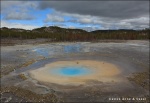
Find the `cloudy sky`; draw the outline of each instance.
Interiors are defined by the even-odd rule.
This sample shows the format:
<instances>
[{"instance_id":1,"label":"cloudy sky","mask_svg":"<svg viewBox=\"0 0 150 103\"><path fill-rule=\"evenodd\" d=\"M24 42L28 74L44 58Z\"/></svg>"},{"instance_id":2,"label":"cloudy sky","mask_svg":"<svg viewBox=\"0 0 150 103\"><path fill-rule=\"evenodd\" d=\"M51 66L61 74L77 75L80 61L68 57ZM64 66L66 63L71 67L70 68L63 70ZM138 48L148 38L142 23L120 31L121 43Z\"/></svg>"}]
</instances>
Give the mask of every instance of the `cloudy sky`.
<instances>
[{"instance_id":1,"label":"cloudy sky","mask_svg":"<svg viewBox=\"0 0 150 103\"><path fill-rule=\"evenodd\" d=\"M31 29L44 26L58 26L66 28L79 28L84 29L90 31L100 29L139 29L148 28L149 26L149 1L144 0L138 1L140 0L135 0L130 1L126 0L122 0L114 1L115 0L97 1L92 0L84 1L85 0L79 1L68 0L66 1L55 1L57 0L49 1L40 0L38 1L20 1L2 0L1 3L1 27L18 28Z\"/></svg>"}]
</instances>

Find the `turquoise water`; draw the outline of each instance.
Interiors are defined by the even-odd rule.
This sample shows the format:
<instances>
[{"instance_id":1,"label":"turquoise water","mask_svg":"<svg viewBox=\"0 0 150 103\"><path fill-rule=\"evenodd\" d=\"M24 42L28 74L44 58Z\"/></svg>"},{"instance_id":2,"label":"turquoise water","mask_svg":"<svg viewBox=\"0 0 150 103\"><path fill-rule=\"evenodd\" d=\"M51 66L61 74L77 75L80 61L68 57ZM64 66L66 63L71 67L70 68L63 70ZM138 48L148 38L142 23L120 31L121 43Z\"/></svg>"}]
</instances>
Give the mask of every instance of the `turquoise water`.
<instances>
[{"instance_id":1,"label":"turquoise water","mask_svg":"<svg viewBox=\"0 0 150 103\"><path fill-rule=\"evenodd\" d=\"M88 68L80 66L66 66L68 67L55 68L52 70L50 72L57 75L68 76L76 76L87 75L93 72Z\"/></svg>"}]
</instances>

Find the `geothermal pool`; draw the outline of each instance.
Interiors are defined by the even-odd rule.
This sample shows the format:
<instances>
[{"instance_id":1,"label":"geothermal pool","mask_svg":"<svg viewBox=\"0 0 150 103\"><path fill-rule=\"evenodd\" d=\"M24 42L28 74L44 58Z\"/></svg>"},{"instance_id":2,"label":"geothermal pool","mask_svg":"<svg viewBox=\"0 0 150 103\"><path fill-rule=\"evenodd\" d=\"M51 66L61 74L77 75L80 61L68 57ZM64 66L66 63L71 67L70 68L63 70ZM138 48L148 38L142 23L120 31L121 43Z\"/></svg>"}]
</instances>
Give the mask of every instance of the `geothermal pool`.
<instances>
[{"instance_id":1,"label":"geothermal pool","mask_svg":"<svg viewBox=\"0 0 150 103\"><path fill-rule=\"evenodd\" d=\"M86 83L88 81L92 80L101 81L105 81L105 82L114 80L117 81L117 75L120 74L120 71L117 66L114 65L106 62L90 60L75 60L71 61L58 61L46 64L46 65L40 68L33 70L32 69L29 73L31 77L39 81L52 83L64 85L68 84L71 85L77 85Z\"/></svg>"},{"instance_id":2,"label":"geothermal pool","mask_svg":"<svg viewBox=\"0 0 150 103\"><path fill-rule=\"evenodd\" d=\"M73 77L71 76L76 76L87 75L94 72L91 72L93 71L88 68L81 66L64 66L66 67L55 68L52 70L50 70L50 72L57 75L68 76Z\"/></svg>"}]
</instances>

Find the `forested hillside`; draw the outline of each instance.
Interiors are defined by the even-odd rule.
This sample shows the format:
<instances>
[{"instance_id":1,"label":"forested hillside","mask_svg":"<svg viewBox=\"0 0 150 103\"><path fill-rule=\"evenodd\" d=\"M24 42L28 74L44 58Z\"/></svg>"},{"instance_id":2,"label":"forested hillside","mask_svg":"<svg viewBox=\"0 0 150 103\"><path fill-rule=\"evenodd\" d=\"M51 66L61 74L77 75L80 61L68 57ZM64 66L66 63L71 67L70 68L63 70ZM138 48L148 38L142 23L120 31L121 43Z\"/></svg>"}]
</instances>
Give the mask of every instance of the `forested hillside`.
<instances>
[{"instance_id":1,"label":"forested hillside","mask_svg":"<svg viewBox=\"0 0 150 103\"><path fill-rule=\"evenodd\" d=\"M76 29L69 29L57 27L51 26L49 27L45 27L37 28L32 30L28 30L12 28L7 28L5 27L1 28L1 38L10 38L25 39L29 39L44 38L48 38L52 40L53 41L86 41L101 40L105 39L122 40L134 40L149 39L149 33L150 29L138 30L98 30L90 32L84 31L86 30Z\"/></svg>"}]
</instances>

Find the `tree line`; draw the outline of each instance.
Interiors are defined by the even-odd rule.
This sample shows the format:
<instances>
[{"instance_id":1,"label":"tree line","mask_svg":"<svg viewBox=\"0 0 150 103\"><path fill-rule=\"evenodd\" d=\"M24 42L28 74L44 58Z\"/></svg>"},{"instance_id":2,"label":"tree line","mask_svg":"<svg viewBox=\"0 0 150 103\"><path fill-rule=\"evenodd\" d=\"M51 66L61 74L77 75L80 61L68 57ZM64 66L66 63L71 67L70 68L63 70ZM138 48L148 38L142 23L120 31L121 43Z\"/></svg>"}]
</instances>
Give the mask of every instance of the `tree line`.
<instances>
[{"instance_id":1,"label":"tree line","mask_svg":"<svg viewBox=\"0 0 150 103\"><path fill-rule=\"evenodd\" d=\"M109 39L114 40L148 40L149 38L149 33L150 29L138 30L98 30L89 32L79 29L69 29L57 27L43 27L31 30L17 29L12 28L12 29L4 27L2 28L1 29L1 38L7 38L28 39L46 38L52 39L50 40L55 41L88 41Z\"/></svg>"}]
</instances>

